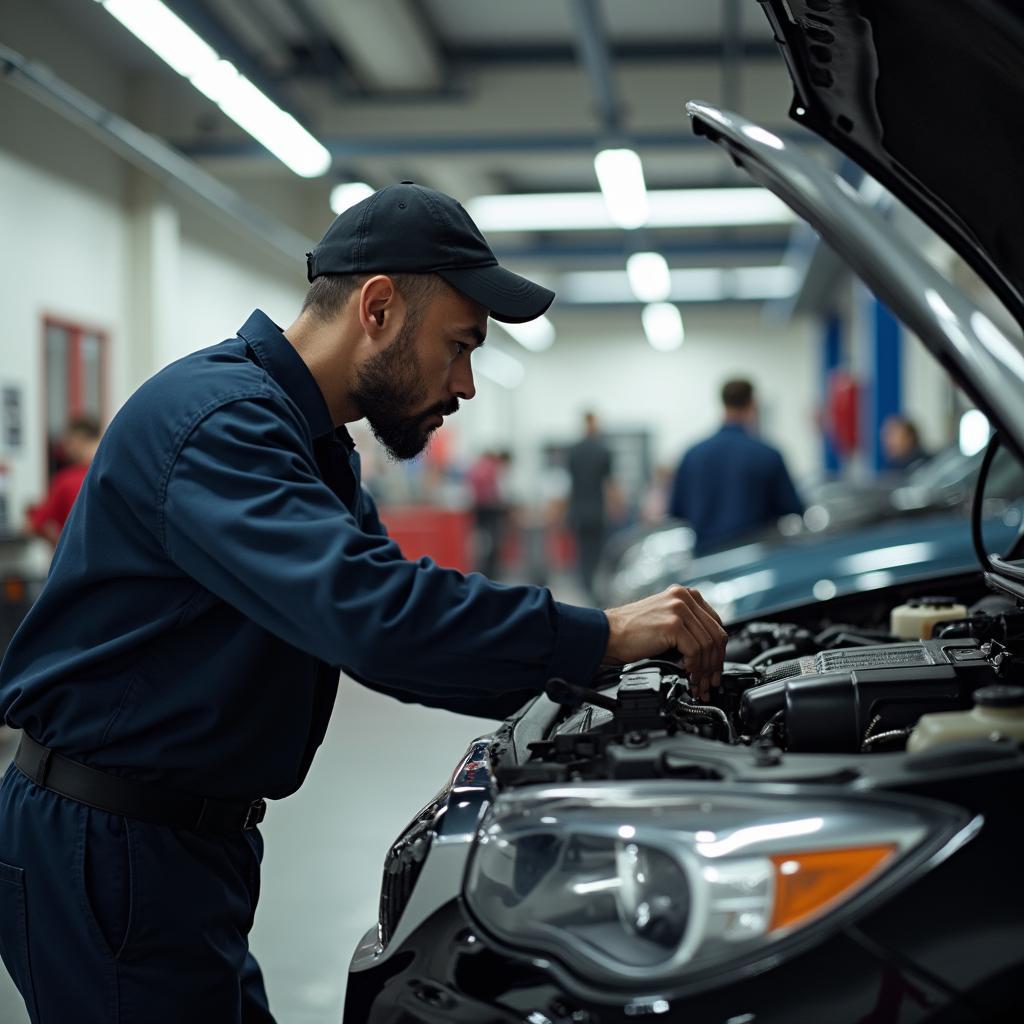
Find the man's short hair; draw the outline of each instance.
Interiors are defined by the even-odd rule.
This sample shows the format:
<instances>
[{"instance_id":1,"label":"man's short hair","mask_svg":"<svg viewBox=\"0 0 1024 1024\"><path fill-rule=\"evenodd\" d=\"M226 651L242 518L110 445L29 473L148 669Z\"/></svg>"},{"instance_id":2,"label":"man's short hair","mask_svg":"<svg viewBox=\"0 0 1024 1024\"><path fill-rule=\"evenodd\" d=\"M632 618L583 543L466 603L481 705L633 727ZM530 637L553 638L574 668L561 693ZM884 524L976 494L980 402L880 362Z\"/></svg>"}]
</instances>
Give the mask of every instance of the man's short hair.
<instances>
[{"instance_id":1,"label":"man's short hair","mask_svg":"<svg viewBox=\"0 0 1024 1024\"><path fill-rule=\"evenodd\" d=\"M375 275L367 274L322 274L311 283L303 300L302 312L310 311L319 319L325 322L331 320L340 313L353 293ZM449 287L439 275L431 273L423 274L401 273L389 275L413 314L419 313L427 302L443 288Z\"/></svg>"},{"instance_id":2,"label":"man's short hair","mask_svg":"<svg viewBox=\"0 0 1024 1024\"><path fill-rule=\"evenodd\" d=\"M749 408L753 402L754 396L754 388L749 380L736 378L728 381L722 386L721 398L726 410L741 410Z\"/></svg>"},{"instance_id":3,"label":"man's short hair","mask_svg":"<svg viewBox=\"0 0 1024 1024\"><path fill-rule=\"evenodd\" d=\"M66 427L66 433L77 435L91 441L98 440L102 434L102 428L98 419L90 415L78 415L69 420Z\"/></svg>"}]
</instances>

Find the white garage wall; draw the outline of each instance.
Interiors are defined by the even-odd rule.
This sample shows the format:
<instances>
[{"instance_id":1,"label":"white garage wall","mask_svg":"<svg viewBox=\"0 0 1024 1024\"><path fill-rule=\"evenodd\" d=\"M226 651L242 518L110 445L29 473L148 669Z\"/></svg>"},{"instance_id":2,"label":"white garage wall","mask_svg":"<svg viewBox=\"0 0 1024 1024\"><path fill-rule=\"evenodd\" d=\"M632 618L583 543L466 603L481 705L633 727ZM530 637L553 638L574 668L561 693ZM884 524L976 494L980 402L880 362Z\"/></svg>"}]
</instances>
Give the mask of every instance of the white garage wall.
<instances>
[{"instance_id":1,"label":"white garage wall","mask_svg":"<svg viewBox=\"0 0 1024 1024\"><path fill-rule=\"evenodd\" d=\"M157 352L158 362L163 365L187 353L216 343L234 334L253 310L258 307L280 326L286 327L298 314L306 288L304 256L299 254L294 266L289 267L284 259L265 255L261 248L247 245L233 233L221 230L219 225L192 211L187 211L182 222L175 330Z\"/></svg>"}]
</instances>

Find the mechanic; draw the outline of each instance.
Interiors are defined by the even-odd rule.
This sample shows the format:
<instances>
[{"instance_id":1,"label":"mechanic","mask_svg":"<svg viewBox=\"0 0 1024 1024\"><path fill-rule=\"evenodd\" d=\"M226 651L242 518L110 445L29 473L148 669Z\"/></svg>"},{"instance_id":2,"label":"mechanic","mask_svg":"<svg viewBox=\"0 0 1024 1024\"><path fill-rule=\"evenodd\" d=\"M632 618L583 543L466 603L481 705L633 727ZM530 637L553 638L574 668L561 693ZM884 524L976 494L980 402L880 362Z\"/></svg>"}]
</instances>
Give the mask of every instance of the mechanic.
<instances>
[{"instance_id":1,"label":"mechanic","mask_svg":"<svg viewBox=\"0 0 1024 1024\"><path fill-rule=\"evenodd\" d=\"M501 585L401 556L359 481L359 460L344 424L364 418L396 459L414 457L446 416L475 394L470 354L483 343L488 318L524 322L546 310L554 294L502 268L462 207L448 196L407 182L383 189L338 217L308 259L309 290L298 318L284 331L255 311L233 338L167 366L132 396L108 428L60 541L50 577L0 666L0 716L24 735L0 790L0 952L36 1024L179 1024L183 1021L272 1022L260 972L247 946L258 894L263 800L292 794L304 779L335 702L340 671L402 700L502 718L555 675L586 683L602 662L625 662L673 648L682 654L699 691L718 683L725 631L698 593L679 587L609 612L560 604L543 588Z\"/></svg>"},{"instance_id":2,"label":"mechanic","mask_svg":"<svg viewBox=\"0 0 1024 1024\"><path fill-rule=\"evenodd\" d=\"M694 553L698 555L736 539L787 514L802 514L803 507L780 453L755 435L759 415L753 386L747 379L733 379L722 386L721 397L724 408L724 421L719 431L686 452L674 476L668 508L669 515L689 522L695 533Z\"/></svg>"}]
</instances>

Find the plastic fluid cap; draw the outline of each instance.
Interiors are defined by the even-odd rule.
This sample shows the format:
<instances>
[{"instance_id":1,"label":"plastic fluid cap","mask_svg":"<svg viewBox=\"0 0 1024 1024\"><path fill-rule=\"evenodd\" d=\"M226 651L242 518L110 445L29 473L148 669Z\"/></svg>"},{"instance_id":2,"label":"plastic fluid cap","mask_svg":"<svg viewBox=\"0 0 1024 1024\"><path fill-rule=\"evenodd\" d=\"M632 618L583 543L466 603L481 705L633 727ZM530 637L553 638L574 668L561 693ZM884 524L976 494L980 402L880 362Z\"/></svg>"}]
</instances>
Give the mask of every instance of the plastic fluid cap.
<instances>
[{"instance_id":1,"label":"plastic fluid cap","mask_svg":"<svg viewBox=\"0 0 1024 1024\"><path fill-rule=\"evenodd\" d=\"M976 706L996 708L1009 708L1024 707L1024 687L1011 685L1000 685L996 684L978 689L973 695Z\"/></svg>"},{"instance_id":2,"label":"plastic fluid cap","mask_svg":"<svg viewBox=\"0 0 1024 1024\"><path fill-rule=\"evenodd\" d=\"M909 600L906 604L893 608L890 617L890 633L904 640L927 639L931 637L934 626L938 623L966 618L969 613L965 605L956 603L954 599L945 597L924 597Z\"/></svg>"}]
</instances>

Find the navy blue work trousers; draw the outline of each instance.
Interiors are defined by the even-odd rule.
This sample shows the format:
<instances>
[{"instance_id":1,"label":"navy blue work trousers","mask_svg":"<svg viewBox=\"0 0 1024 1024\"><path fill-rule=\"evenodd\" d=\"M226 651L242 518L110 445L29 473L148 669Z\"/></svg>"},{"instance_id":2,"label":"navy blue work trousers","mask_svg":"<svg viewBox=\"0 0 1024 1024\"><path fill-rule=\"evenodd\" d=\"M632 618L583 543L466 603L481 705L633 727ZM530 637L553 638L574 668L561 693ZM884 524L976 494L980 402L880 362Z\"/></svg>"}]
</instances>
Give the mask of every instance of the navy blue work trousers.
<instances>
[{"instance_id":1,"label":"navy blue work trousers","mask_svg":"<svg viewBox=\"0 0 1024 1024\"><path fill-rule=\"evenodd\" d=\"M273 1024L259 967L247 947L258 896L262 840L256 829L224 836L208 836L140 822L93 809L39 787L11 764L0 786L0 955L24 999L34 1024Z\"/></svg>"}]
</instances>

